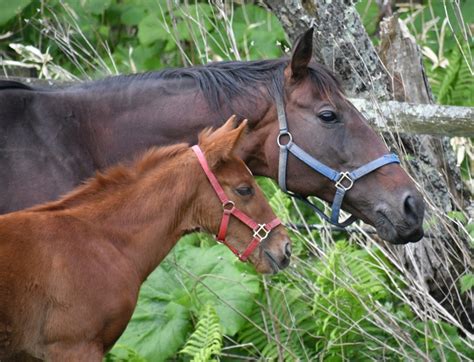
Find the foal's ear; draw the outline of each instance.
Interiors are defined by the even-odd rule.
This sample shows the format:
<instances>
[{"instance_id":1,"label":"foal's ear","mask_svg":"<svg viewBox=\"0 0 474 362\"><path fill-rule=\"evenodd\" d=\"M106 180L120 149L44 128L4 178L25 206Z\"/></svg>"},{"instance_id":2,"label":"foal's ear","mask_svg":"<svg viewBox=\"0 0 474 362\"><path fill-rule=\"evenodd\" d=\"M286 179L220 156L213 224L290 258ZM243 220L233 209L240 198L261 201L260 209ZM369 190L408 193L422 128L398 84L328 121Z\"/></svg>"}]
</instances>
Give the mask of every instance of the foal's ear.
<instances>
[{"instance_id":1,"label":"foal's ear","mask_svg":"<svg viewBox=\"0 0 474 362\"><path fill-rule=\"evenodd\" d=\"M243 134L247 124L247 119L244 120L235 128L236 116L234 115L228 119L224 125L214 131L208 130L202 132L199 136L199 145L205 154L207 162L211 168L215 167L217 164L230 158Z\"/></svg>"},{"instance_id":2,"label":"foal's ear","mask_svg":"<svg viewBox=\"0 0 474 362\"><path fill-rule=\"evenodd\" d=\"M311 27L303 34L298 39L295 44L293 48L291 60L289 69L287 68L291 73L291 78L297 81L303 78L308 72L308 65L310 61L312 56L313 42L313 27Z\"/></svg>"}]
</instances>

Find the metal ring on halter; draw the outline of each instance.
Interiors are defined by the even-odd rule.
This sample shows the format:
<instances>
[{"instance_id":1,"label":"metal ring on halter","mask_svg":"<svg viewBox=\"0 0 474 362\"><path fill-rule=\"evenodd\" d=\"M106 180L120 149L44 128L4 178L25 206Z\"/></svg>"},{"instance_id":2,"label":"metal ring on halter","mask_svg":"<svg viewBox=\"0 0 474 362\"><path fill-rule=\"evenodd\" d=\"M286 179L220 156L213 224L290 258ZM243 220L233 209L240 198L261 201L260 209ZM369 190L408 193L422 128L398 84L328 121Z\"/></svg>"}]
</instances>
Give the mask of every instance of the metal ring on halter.
<instances>
[{"instance_id":1,"label":"metal ring on halter","mask_svg":"<svg viewBox=\"0 0 474 362\"><path fill-rule=\"evenodd\" d=\"M335 187L338 188L345 190L343 191L347 191L349 190L353 187L354 181L351 177L349 172L341 172L340 175L339 179L336 182ZM344 181L348 181L350 185L346 186L343 183Z\"/></svg>"},{"instance_id":2,"label":"metal ring on halter","mask_svg":"<svg viewBox=\"0 0 474 362\"><path fill-rule=\"evenodd\" d=\"M293 141L292 134L290 132L286 131L279 134L277 138L277 143L279 147L285 147L289 145ZM287 136L289 139L287 143L286 144L282 144L281 141L280 142L282 136Z\"/></svg>"},{"instance_id":3,"label":"metal ring on halter","mask_svg":"<svg viewBox=\"0 0 474 362\"><path fill-rule=\"evenodd\" d=\"M265 228L266 225L264 224L258 224L258 228L255 228L254 230L253 237L261 241L267 238L270 232L270 231Z\"/></svg>"},{"instance_id":4,"label":"metal ring on halter","mask_svg":"<svg viewBox=\"0 0 474 362\"><path fill-rule=\"evenodd\" d=\"M229 200L222 203L222 207L224 211L232 211L235 207L235 203L233 201Z\"/></svg>"}]
</instances>

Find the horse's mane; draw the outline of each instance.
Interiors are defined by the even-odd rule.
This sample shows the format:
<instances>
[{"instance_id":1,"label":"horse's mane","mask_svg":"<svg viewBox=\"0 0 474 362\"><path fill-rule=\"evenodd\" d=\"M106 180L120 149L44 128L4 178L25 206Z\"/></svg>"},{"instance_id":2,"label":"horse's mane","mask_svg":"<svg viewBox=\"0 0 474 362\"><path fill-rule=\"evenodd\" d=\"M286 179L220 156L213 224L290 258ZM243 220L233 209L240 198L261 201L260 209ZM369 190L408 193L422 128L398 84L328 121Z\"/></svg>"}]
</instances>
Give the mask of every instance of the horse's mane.
<instances>
[{"instance_id":1,"label":"horse's mane","mask_svg":"<svg viewBox=\"0 0 474 362\"><path fill-rule=\"evenodd\" d=\"M137 74L113 76L101 80L81 83L69 87L73 89L95 89L112 88L116 86L122 87L128 85L133 86L137 81L140 85L145 81L191 79L203 94L209 105L215 110L220 110L223 103L230 104L235 98L242 97L253 100L258 96L262 96L274 98L282 95L284 84L284 69L290 63L288 58L251 61L229 61L215 62L203 65L181 68L170 68L162 70ZM308 69L316 90L329 100L334 93L344 94L341 85L333 73L321 64L312 62ZM46 90L38 87L32 87L22 83L13 81L0 81L0 89Z\"/></svg>"},{"instance_id":2,"label":"horse's mane","mask_svg":"<svg viewBox=\"0 0 474 362\"><path fill-rule=\"evenodd\" d=\"M193 80L208 102L213 109L220 109L223 102L230 104L230 100L243 96L252 99L254 95L261 94L262 89L266 91L264 96L276 97L282 95L284 84L284 69L290 63L288 58L266 60L248 61L224 61L183 68L172 68L159 71L128 75L121 75L79 85L82 88L107 87L132 85L136 82L159 80L172 80L189 79ZM329 99L332 93L343 93L342 87L334 74L322 65L312 62L309 67L309 72L316 89Z\"/></svg>"},{"instance_id":3,"label":"horse's mane","mask_svg":"<svg viewBox=\"0 0 474 362\"><path fill-rule=\"evenodd\" d=\"M63 210L74 206L97 197L105 192L122 185L129 185L145 175L149 171L156 168L160 164L181 154L188 149L189 145L183 143L164 147L152 147L134 161L131 166L127 166L120 164L111 167L103 172L97 171L95 176L87 180L83 184L64 196L59 200L32 207L27 211L54 211Z\"/></svg>"}]
</instances>

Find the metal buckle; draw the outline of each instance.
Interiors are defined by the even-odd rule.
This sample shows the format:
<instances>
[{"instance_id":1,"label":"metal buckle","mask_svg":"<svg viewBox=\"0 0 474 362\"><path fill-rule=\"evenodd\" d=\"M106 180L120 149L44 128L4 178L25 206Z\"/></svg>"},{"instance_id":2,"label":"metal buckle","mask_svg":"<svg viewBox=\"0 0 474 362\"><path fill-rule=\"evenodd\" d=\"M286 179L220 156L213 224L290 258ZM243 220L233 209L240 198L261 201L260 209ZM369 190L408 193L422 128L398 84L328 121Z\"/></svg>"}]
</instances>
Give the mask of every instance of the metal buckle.
<instances>
[{"instance_id":1,"label":"metal buckle","mask_svg":"<svg viewBox=\"0 0 474 362\"><path fill-rule=\"evenodd\" d=\"M233 210L235 206L235 203L233 201L229 200L222 203L222 206L223 210L229 212Z\"/></svg>"},{"instance_id":2,"label":"metal buckle","mask_svg":"<svg viewBox=\"0 0 474 362\"><path fill-rule=\"evenodd\" d=\"M259 239L259 241L261 241L267 238L270 232L270 231L265 228L266 224L258 224L258 228L254 229L253 237L257 239Z\"/></svg>"},{"instance_id":3,"label":"metal buckle","mask_svg":"<svg viewBox=\"0 0 474 362\"><path fill-rule=\"evenodd\" d=\"M341 172L339 179L336 182L335 187L343 190L346 191L350 190L353 187L354 181L350 176L350 173L348 172ZM349 185L345 186L343 183L344 181L348 181L349 183Z\"/></svg>"},{"instance_id":4,"label":"metal buckle","mask_svg":"<svg viewBox=\"0 0 474 362\"><path fill-rule=\"evenodd\" d=\"M287 131L288 132L283 132L278 135L277 139L277 143L279 147L285 147L289 145L293 141L291 133ZM288 142L286 144L282 144L281 142L281 138L285 136L289 137L288 138Z\"/></svg>"}]
</instances>

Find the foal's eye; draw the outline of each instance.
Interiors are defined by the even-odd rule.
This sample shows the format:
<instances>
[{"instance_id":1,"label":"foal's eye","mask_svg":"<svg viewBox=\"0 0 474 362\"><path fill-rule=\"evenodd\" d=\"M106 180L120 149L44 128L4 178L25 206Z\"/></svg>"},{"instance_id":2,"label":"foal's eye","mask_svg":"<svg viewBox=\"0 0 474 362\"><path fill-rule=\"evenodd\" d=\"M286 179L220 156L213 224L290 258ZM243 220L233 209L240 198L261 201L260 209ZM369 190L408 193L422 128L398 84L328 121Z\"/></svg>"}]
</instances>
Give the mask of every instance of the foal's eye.
<instances>
[{"instance_id":1,"label":"foal's eye","mask_svg":"<svg viewBox=\"0 0 474 362\"><path fill-rule=\"evenodd\" d=\"M327 110L320 113L319 116L320 119L325 122L335 122L337 119L336 115L334 112Z\"/></svg>"},{"instance_id":2,"label":"foal's eye","mask_svg":"<svg viewBox=\"0 0 474 362\"><path fill-rule=\"evenodd\" d=\"M235 189L236 193L240 195L241 196L247 196L252 195L254 194L254 190L252 187L244 186L243 187L239 187Z\"/></svg>"}]
</instances>

